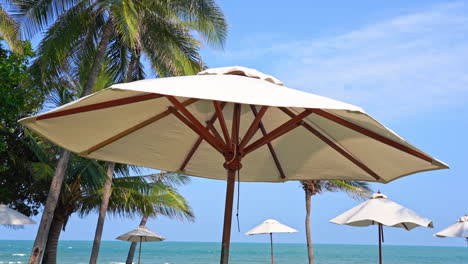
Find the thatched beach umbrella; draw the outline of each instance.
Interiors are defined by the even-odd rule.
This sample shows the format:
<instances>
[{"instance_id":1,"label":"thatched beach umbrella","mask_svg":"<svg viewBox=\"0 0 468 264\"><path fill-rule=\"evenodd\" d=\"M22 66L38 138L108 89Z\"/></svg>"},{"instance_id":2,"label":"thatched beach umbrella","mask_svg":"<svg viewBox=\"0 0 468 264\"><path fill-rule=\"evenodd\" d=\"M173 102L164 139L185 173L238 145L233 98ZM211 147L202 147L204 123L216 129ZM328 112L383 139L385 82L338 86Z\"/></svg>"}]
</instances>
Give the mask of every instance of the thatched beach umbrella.
<instances>
[{"instance_id":1,"label":"thatched beach umbrella","mask_svg":"<svg viewBox=\"0 0 468 264\"><path fill-rule=\"evenodd\" d=\"M358 107L328 98L288 88L277 79L254 70L241 67L228 67L203 71L197 75L144 80L116 85L40 115L23 119L20 122L55 143L84 157L153 168L195 176L228 181L227 185L221 258L221 263L228 263L234 187L236 171L240 171L240 181L259 182L281 182L295 180L316 180L327 179L377 181L384 183L417 172L448 168L445 164L420 151L396 134L379 123Z\"/></svg>"},{"instance_id":2,"label":"thatched beach umbrella","mask_svg":"<svg viewBox=\"0 0 468 264\"><path fill-rule=\"evenodd\" d=\"M468 247L468 213L467 215L460 217L456 223L450 226L435 234L435 236L440 237L460 237L465 238Z\"/></svg>"},{"instance_id":3,"label":"thatched beach umbrella","mask_svg":"<svg viewBox=\"0 0 468 264\"><path fill-rule=\"evenodd\" d=\"M336 224L362 227L376 225L378 226L379 240L379 263L382 264L382 243L384 239L383 236L383 226L396 227L405 229L409 231L414 228L419 226L433 228L433 224L431 220L421 216L409 209L388 199L388 197L379 192L372 195L370 199L329 221Z\"/></svg>"},{"instance_id":4,"label":"thatched beach umbrella","mask_svg":"<svg viewBox=\"0 0 468 264\"><path fill-rule=\"evenodd\" d=\"M30 218L25 215L18 212L10 208L6 205L0 203L0 225L21 225L36 224L36 222Z\"/></svg>"},{"instance_id":5,"label":"thatched beach umbrella","mask_svg":"<svg viewBox=\"0 0 468 264\"><path fill-rule=\"evenodd\" d=\"M140 243L139 252L138 263L140 263L142 242L157 242L165 240L165 238L157 234L145 227L137 227L137 228L116 238L118 240L134 242L138 242Z\"/></svg>"},{"instance_id":6,"label":"thatched beach umbrella","mask_svg":"<svg viewBox=\"0 0 468 264\"><path fill-rule=\"evenodd\" d=\"M273 233L291 233L298 232L298 231L277 221L277 220L272 219L268 219L262 223L246 233L246 235L270 234L271 259L271 263L274 264L273 242Z\"/></svg>"}]
</instances>

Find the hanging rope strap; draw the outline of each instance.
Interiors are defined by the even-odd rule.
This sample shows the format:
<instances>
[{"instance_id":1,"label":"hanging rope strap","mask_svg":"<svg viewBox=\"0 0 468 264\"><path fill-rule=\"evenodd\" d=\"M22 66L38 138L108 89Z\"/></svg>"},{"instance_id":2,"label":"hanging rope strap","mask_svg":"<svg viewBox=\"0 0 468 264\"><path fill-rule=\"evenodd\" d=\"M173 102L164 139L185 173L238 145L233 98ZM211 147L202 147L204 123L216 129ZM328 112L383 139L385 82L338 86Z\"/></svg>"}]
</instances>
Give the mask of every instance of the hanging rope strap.
<instances>
[{"instance_id":1,"label":"hanging rope strap","mask_svg":"<svg viewBox=\"0 0 468 264\"><path fill-rule=\"evenodd\" d=\"M240 169L237 170L238 177L238 181L237 196L237 209L236 216L237 220L238 232L240 232L240 226L239 215L240 199Z\"/></svg>"}]
</instances>

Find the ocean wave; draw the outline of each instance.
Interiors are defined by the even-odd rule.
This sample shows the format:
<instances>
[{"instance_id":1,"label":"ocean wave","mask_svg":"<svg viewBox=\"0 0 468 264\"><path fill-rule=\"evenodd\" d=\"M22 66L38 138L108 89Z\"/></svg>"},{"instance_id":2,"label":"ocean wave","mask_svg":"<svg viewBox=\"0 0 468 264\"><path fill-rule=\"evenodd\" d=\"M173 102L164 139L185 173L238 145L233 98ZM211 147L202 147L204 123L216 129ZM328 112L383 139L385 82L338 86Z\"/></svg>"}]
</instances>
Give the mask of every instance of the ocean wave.
<instances>
[{"instance_id":1,"label":"ocean wave","mask_svg":"<svg viewBox=\"0 0 468 264\"><path fill-rule=\"evenodd\" d=\"M26 256L26 254L22 253L16 253L12 254L12 256Z\"/></svg>"}]
</instances>

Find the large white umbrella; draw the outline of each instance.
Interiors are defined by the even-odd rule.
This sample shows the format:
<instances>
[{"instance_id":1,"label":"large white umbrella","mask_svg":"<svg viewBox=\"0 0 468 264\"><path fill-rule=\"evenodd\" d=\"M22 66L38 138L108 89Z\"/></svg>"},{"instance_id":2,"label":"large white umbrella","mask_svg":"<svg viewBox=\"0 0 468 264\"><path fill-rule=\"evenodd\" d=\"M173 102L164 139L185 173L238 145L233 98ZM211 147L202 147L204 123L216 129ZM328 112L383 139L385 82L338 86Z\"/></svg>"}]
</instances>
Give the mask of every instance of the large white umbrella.
<instances>
[{"instance_id":1,"label":"large white umbrella","mask_svg":"<svg viewBox=\"0 0 468 264\"><path fill-rule=\"evenodd\" d=\"M291 233L298 232L298 231L277 221L277 220L272 219L268 219L248 232L245 234L248 235L269 234L270 236L271 256L271 260L272 264L274 263L273 242L272 234L275 233Z\"/></svg>"},{"instance_id":2,"label":"large white umbrella","mask_svg":"<svg viewBox=\"0 0 468 264\"><path fill-rule=\"evenodd\" d=\"M282 182L290 180L314 180L327 179L377 181L385 183L413 173L448 168L445 164L424 153L372 118L359 107L324 97L288 88L275 78L241 66L207 70L197 75L144 80L116 85L40 115L23 119L20 122L55 143L85 157L153 168L213 179L227 180L225 215L221 258L223 263L228 263L235 172L241 169L240 181L263 182Z\"/></svg>"},{"instance_id":3,"label":"large white umbrella","mask_svg":"<svg viewBox=\"0 0 468 264\"><path fill-rule=\"evenodd\" d=\"M165 238L159 235L145 227L137 227L137 228L116 238L118 240L128 241L133 242L140 242L139 252L138 263L140 263L142 242L156 242L165 240Z\"/></svg>"},{"instance_id":4,"label":"large white umbrella","mask_svg":"<svg viewBox=\"0 0 468 264\"><path fill-rule=\"evenodd\" d=\"M0 225L21 225L36 224L36 222L30 218L25 215L18 212L10 208L6 205L4 204L0 204Z\"/></svg>"},{"instance_id":5,"label":"large white umbrella","mask_svg":"<svg viewBox=\"0 0 468 264\"><path fill-rule=\"evenodd\" d=\"M468 244L468 215L467 215L460 217L456 223L450 226L435 234L435 236L440 237L461 237L466 239L466 240Z\"/></svg>"},{"instance_id":6,"label":"large white umbrella","mask_svg":"<svg viewBox=\"0 0 468 264\"><path fill-rule=\"evenodd\" d=\"M379 241L379 263L382 263L383 226L397 227L409 230L419 226L433 228L433 224L431 220L421 216L415 212L399 204L389 200L387 196L379 192L372 195L370 199L329 221L336 224L362 227L372 225L378 225Z\"/></svg>"}]
</instances>

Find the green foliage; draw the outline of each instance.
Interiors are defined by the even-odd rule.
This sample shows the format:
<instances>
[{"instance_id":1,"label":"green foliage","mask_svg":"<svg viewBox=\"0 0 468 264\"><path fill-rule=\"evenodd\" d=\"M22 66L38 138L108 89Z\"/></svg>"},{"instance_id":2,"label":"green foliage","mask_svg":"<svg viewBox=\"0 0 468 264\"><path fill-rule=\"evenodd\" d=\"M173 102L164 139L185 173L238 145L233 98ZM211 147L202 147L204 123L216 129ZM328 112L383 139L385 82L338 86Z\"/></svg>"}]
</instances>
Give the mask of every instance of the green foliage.
<instances>
[{"instance_id":1,"label":"green foliage","mask_svg":"<svg viewBox=\"0 0 468 264\"><path fill-rule=\"evenodd\" d=\"M37 210L45 197L47 186L43 182L35 180L32 175L32 165L37 159L32 150L28 146L28 142L32 139L17 122L17 120L24 117L35 113L41 108L44 97L43 93L31 84L31 76L28 71L28 67L29 61L34 54L29 42L22 42L23 54L15 54L5 49L0 46L0 201L17 209L26 215L37 214Z\"/></svg>"}]
</instances>

